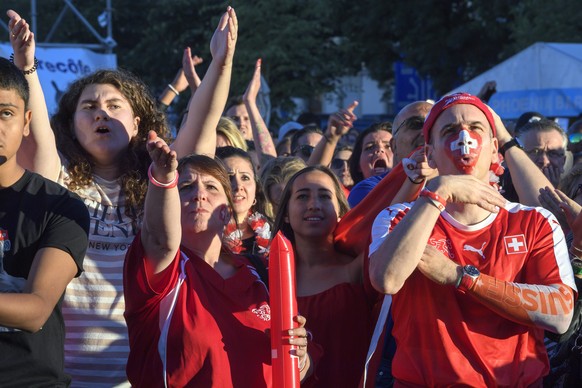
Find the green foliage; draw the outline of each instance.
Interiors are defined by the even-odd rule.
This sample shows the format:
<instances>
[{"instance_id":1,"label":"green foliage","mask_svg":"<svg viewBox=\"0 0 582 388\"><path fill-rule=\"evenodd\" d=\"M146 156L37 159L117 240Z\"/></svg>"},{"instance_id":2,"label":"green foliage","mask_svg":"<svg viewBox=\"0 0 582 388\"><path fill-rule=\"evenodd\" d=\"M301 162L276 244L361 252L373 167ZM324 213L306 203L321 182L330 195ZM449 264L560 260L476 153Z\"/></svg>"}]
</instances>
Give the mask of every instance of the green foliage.
<instances>
[{"instance_id":1,"label":"green foliage","mask_svg":"<svg viewBox=\"0 0 582 388\"><path fill-rule=\"evenodd\" d=\"M578 43L582 41L582 26L579 21L582 20L582 5L579 1L571 0L555 0L550 2L538 0L523 0L511 10L515 21L512 31L509 44L512 52L517 52L537 42L553 42Z\"/></svg>"},{"instance_id":2,"label":"green foliage","mask_svg":"<svg viewBox=\"0 0 582 388\"><path fill-rule=\"evenodd\" d=\"M262 72L270 87L273 106L291 107L290 97L316 98L334 88L334 80L346 74L356 74L364 63L372 77L388 86L392 79L392 62L402 60L432 78L437 89L442 93L488 69L536 41L579 42L582 37L581 24L582 8L577 0L524 0L517 2L506 0L410 0L406 1L348 0L233 0L229 2L213 0L112 0L113 14L113 36L118 45L115 49L119 66L135 72L149 84L155 93L159 92L174 76L181 63L183 48L188 46L206 61L199 67L201 77L210 62L209 41L221 15L229 4L235 7L239 20L239 36L235 58L231 95L242 95L251 77L256 58L263 58ZM67 11L51 42L96 43L95 39L72 13ZM38 3L38 39L43 42L63 7L62 0L44 0ZM73 2L99 33L105 35L106 30L97 25L97 17L105 8L105 0ZM30 22L30 0L3 0L4 9L15 8Z\"/></svg>"}]
</instances>

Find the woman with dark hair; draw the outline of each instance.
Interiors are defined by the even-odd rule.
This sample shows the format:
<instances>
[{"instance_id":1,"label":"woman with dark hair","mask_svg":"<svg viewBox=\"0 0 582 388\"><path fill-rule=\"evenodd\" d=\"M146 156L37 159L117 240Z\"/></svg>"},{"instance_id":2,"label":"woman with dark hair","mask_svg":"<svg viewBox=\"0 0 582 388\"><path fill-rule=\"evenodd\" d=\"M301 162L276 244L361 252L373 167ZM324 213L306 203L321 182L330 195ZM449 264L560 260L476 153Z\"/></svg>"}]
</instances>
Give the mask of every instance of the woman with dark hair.
<instances>
[{"instance_id":1,"label":"woman with dark hair","mask_svg":"<svg viewBox=\"0 0 582 388\"><path fill-rule=\"evenodd\" d=\"M356 257L345 254L335 248L333 235L339 220L349 209L344 193L338 180L331 170L322 166L309 166L298 172L288 181L283 193L273 232L281 231L292 243L295 260L298 311L309 321L309 329L313 335L313 342L322 346L324 354L314 370L314 378L306 381L305 386L338 387L358 387L363 370L374 322L373 308L380 296L372 288L365 269L367 260L363 252Z\"/></svg>"},{"instance_id":2,"label":"woman with dark hair","mask_svg":"<svg viewBox=\"0 0 582 388\"><path fill-rule=\"evenodd\" d=\"M150 182L146 197L143 226L128 251L124 269L124 293L126 301L126 316L130 340L130 353L127 369L128 377L133 386L204 387L271 387L271 382L270 317L269 294L265 284L245 257L233 253L222 244L224 231L234 211L234 206L228 173L219 161L203 155L190 155L177 162L176 153L152 132L148 144L148 150L153 161L150 170ZM285 343L296 345L301 377L305 377L311 365L307 352L307 335L304 317L295 316L300 327L289 330L289 337Z\"/></svg>"},{"instance_id":3,"label":"woman with dark hair","mask_svg":"<svg viewBox=\"0 0 582 388\"><path fill-rule=\"evenodd\" d=\"M233 217L226 230L226 243L234 253L248 253L265 256L268 252L271 235L271 226L265 214L265 196L262 190L251 156L246 152L238 148L228 146L216 148L216 155L225 165L229 174L233 193L234 209Z\"/></svg>"},{"instance_id":4,"label":"woman with dark hair","mask_svg":"<svg viewBox=\"0 0 582 388\"><path fill-rule=\"evenodd\" d=\"M350 174L355 184L372 176L378 175L382 175L389 172L393 166L393 155L390 144L392 125L388 122L374 124L363 131L358 136L354 145L353 152L349 160Z\"/></svg>"},{"instance_id":5,"label":"woman with dark hair","mask_svg":"<svg viewBox=\"0 0 582 388\"><path fill-rule=\"evenodd\" d=\"M50 122L43 93L36 69L34 34L30 31L30 27L15 11L8 11L11 44L14 51L14 64L21 69L29 69L24 73L30 87L30 107L32 111L31 134L18 156L25 167L61 184L80 196L87 207L91 220L88 249L84 261L85 272L69 284L62 304L66 327L65 350L65 370L71 375L75 386L128 386L125 369L129 346L126 324L123 315L125 308L122 286L122 272L125 253L139 228L147 185L148 156L145 150L148 132L153 131L164 137L168 132L164 114L158 110L155 100L141 80L125 71L117 70L101 70L79 79L72 84L60 99L58 110ZM190 102L189 128L207 126L214 132L222 110L226 100L236 37L236 16L230 7L220 21L210 43L213 59L205 78ZM180 131L173 147L179 155L187 155L196 139L191 130Z\"/></svg>"}]
</instances>

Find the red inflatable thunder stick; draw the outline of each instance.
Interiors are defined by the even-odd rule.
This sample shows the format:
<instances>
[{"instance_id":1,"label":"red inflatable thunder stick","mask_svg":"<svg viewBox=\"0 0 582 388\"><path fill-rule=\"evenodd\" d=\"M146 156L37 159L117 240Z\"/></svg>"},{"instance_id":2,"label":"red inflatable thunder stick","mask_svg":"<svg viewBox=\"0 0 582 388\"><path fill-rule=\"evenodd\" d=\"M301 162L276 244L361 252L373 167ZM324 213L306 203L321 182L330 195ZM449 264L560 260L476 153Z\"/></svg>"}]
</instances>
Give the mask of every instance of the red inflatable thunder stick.
<instances>
[{"instance_id":1,"label":"red inflatable thunder stick","mask_svg":"<svg viewBox=\"0 0 582 388\"><path fill-rule=\"evenodd\" d=\"M300 384L298 357L291 354L291 350L297 347L283 342L284 339L289 337L287 331L291 328L298 327L297 323L293 321L293 317L297 315L297 304L295 296L295 264L291 244L279 231L272 240L269 257L269 271L271 318L271 344L273 388L298 388Z\"/></svg>"}]
</instances>

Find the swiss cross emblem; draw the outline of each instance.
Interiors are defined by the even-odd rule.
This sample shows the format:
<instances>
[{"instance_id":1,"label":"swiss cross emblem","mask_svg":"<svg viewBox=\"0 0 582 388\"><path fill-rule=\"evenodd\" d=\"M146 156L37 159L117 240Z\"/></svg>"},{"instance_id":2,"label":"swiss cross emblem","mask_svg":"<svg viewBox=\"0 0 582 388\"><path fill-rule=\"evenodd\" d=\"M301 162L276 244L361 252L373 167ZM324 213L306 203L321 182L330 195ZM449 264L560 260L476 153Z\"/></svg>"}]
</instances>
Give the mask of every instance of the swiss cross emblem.
<instances>
[{"instance_id":1,"label":"swiss cross emblem","mask_svg":"<svg viewBox=\"0 0 582 388\"><path fill-rule=\"evenodd\" d=\"M458 138L454 140L451 144L451 151L461 150L461 155L469 155L471 149L477 149L479 145L478 144L477 140L472 138L467 130L461 130L459 134Z\"/></svg>"},{"instance_id":2,"label":"swiss cross emblem","mask_svg":"<svg viewBox=\"0 0 582 388\"><path fill-rule=\"evenodd\" d=\"M506 252L508 254L526 253L528 250L524 234L520 234L522 235L506 236L505 235L504 240Z\"/></svg>"}]
</instances>

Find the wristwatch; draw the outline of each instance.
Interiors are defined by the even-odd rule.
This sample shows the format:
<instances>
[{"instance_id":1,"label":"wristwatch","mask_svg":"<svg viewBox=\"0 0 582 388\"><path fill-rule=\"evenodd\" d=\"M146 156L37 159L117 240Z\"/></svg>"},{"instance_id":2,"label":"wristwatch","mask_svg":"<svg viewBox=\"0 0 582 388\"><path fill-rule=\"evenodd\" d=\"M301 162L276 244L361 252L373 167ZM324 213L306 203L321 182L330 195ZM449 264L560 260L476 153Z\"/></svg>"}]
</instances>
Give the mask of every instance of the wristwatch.
<instances>
[{"instance_id":1,"label":"wristwatch","mask_svg":"<svg viewBox=\"0 0 582 388\"><path fill-rule=\"evenodd\" d=\"M505 153L511 148L515 146L516 146L521 149L523 149L523 146L521 142L518 138L513 138L507 142L502 146L499 149L499 154L500 152L503 157L505 157Z\"/></svg>"},{"instance_id":2,"label":"wristwatch","mask_svg":"<svg viewBox=\"0 0 582 388\"><path fill-rule=\"evenodd\" d=\"M474 284L477 280L481 273L475 266L471 265L465 265L462 269L462 275L459 282L457 286L458 289L463 292L467 292Z\"/></svg>"}]
</instances>

